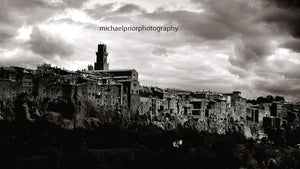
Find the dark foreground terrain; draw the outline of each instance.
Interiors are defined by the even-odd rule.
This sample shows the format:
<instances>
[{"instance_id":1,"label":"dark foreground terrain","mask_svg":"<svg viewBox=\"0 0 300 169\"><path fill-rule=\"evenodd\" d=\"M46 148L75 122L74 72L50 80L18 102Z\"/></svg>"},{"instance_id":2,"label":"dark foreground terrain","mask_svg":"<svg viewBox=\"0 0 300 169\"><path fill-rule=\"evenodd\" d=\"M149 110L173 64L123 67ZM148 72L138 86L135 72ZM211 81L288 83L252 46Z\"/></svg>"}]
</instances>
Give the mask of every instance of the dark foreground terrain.
<instances>
[{"instance_id":1,"label":"dark foreground terrain","mask_svg":"<svg viewBox=\"0 0 300 169\"><path fill-rule=\"evenodd\" d=\"M23 124L18 124L15 122L2 122L0 124L0 160L1 168L24 168L33 169L38 168L49 169L57 168L61 169L74 168L109 168L113 169L126 168L130 169L135 168L151 168L155 169L166 168L179 168L183 169L188 168L300 168L300 151L294 146L288 146L288 144L294 144L294 140L286 140L278 139L273 142L267 140L263 140L259 143L252 140L246 140L243 136L236 133L225 135L220 135L204 133L198 133L192 130L179 128L177 131L163 131L157 128L150 126L146 127L134 126L125 129L112 124L101 126L92 131L88 130L78 129L71 131L63 130L50 124L29 123ZM182 145L172 145L175 140L182 140Z\"/></svg>"}]
</instances>

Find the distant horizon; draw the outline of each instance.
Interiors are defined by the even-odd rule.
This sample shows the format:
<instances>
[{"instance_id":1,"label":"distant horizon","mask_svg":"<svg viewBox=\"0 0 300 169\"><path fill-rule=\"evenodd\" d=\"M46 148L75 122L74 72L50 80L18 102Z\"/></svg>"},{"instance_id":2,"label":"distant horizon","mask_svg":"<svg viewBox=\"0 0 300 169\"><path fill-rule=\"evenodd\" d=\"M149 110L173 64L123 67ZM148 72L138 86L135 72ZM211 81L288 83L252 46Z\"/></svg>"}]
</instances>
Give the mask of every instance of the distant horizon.
<instances>
[{"instance_id":1,"label":"distant horizon","mask_svg":"<svg viewBox=\"0 0 300 169\"><path fill-rule=\"evenodd\" d=\"M194 90L178 88L168 87L162 87L155 85L149 84L151 85L146 85L140 84L140 86L147 87L154 87L162 89L179 90L189 92L203 92L205 91L215 93L225 94L229 94L236 91L241 92L241 95L243 95L243 91L238 90L234 90L225 92L221 92L213 90L202 89L198 89ZM52 64L46 63L36 64L36 69L30 68L24 68L24 67L9 65L11 66L1 66L4 67L18 67L26 69L35 70L37 70L37 67L42 65L47 64L51 65L51 67L59 68L65 70L74 72L79 71L84 71L82 70L88 71L90 71L86 69L78 70L74 70L64 69L63 67L53 66ZM290 102L295 103L300 102L300 101L291 101L287 100L284 96L279 95L275 95L270 94L263 96L259 96L256 98L252 98L242 97L248 100L255 100L260 97L262 97L266 98L267 96L271 96L275 98L277 96L284 97L286 102ZM132 68L130 69L130 68L128 69L110 69L107 71L111 70L136 70L138 72L136 69ZM92 70L95 71L106 71L104 70ZM139 80L140 82L140 79Z\"/></svg>"}]
</instances>

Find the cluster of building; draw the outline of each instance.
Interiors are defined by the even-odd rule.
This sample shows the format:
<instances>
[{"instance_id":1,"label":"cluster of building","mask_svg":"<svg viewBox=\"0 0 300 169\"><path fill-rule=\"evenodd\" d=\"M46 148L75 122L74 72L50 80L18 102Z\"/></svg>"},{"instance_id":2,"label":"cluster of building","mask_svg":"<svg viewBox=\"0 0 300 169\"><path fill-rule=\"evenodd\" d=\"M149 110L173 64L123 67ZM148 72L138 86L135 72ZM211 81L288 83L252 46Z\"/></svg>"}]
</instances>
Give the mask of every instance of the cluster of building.
<instances>
[{"instance_id":1,"label":"cluster of building","mask_svg":"<svg viewBox=\"0 0 300 169\"><path fill-rule=\"evenodd\" d=\"M195 91L197 92L173 89L165 89L154 87L140 86L138 78L138 73L135 69L114 70L110 69L106 59L108 55L105 44L99 44L94 66L89 65L88 70L74 71L70 71L46 64L38 65L36 70L22 68L20 67L0 67L0 100L7 99L14 100L21 93L27 93L29 97L41 100L47 99L52 100L61 98L79 100L86 100L96 107L105 107L122 109L130 112L132 120L146 124L155 124L165 129L171 129L175 128L179 125L194 127L201 131L207 131L222 134L235 130L242 131L247 135L257 137L265 137L264 130L269 129L280 129L285 126L292 124L297 124L300 107L299 103L276 102L255 104L249 103L246 99L241 97L241 92L237 91L230 93L222 93L206 91Z\"/></svg>"},{"instance_id":2,"label":"cluster of building","mask_svg":"<svg viewBox=\"0 0 300 169\"><path fill-rule=\"evenodd\" d=\"M141 86L140 93L140 106L138 110L139 114L146 116L149 121L153 123L159 124L166 129L175 127L179 124L183 125L187 123L191 127L197 126L196 128L201 131L216 132L214 133L223 134L233 131L242 131L246 136L259 138L266 137L265 131L270 130L277 130L284 129L287 127L299 128L300 103L291 103L284 101L263 102L258 104L254 104L242 97L240 91L234 91L231 93L221 93L206 91L198 91L194 92L190 91L182 91L174 89L161 89L154 87L149 87Z\"/></svg>"},{"instance_id":3,"label":"cluster of building","mask_svg":"<svg viewBox=\"0 0 300 169\"><path fill-rule=\"evenodd\" d=\"M132 112L136 112L139 101L139 84L137 71L133 69L119 70L108 70L106 45L102 44L98 44L98 50L96 53L97 57L97 61L95 64L95 71L90 64L89 70L75 71L70 71L56 67L53 67L49 64L38 65L36 70L27 69L19 67L0 67L0 99L9 99L14 100L19 93L27 93L29 97L35 98L40 100L47 99L53 100L61 98L68 99L73 98L87 100L97 107L110 107L126 109Z\"/></svg>"}]
</instances>

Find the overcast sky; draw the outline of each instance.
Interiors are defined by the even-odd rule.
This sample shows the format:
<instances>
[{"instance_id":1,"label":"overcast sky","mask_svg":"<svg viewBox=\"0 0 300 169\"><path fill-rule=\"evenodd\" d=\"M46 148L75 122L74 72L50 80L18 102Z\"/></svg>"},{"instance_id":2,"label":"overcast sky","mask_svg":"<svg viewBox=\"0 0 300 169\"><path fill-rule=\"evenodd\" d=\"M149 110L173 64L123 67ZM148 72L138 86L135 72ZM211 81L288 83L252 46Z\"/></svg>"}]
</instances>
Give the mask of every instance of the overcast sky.
<instances>
[{"instance_id":1,"label":"overcast sky","mask_svg":"<svg viewBox=\"0 0 300 169\"><path fill-rule=\"evenodd\" d=\"M234 90L241 90L244 97L253 98L270 94L275 95L281 95L292 101L300 101L300 7L298 0L192 0L188 1L176 0L132 0L122 1L86 0L79 1L67 0L0 0L0 66L20 66L28 68L36 68L36 64L47 63L73 70L83 69L95 61L95 52L99 41L108 45L110 69L135 68L139 73L139 79L142 85L149 85L194 90L207 90L223 92L230 92ZM115 25L134 26L145 25L153 26L162 25L175 25L179 27L178 32L99 32L99 26L105 26Z\"/></svg>"}]
</instances>

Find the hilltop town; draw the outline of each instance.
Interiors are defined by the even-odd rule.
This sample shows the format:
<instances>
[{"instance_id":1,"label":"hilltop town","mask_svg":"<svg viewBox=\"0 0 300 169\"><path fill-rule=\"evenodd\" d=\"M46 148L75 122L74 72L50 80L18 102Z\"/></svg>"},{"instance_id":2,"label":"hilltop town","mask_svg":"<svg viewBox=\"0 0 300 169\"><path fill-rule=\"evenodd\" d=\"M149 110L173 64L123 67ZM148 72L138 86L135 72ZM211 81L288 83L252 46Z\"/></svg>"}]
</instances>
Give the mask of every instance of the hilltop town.
<instances>
[{"instance_id":1,"label":"hilltop town","mask_svg":"<svg viewBox=\"0 0 300 169\"><path fill-rule=\"evenodd\" d=\"M231 93L223 93L207 91L191 91L172 89L165 89L157 87L141 86L139 82L138 73L135 69L109 69L109 65L107 61L108 54L105 44L99 44L96 54L96 61L94 65L89 65L87 70L70 71L46 64L38 65L36 70L12 66L0 68L0 120L5 120L12 121L16 119L12 106L13 101L17 99L24 94L31 102L26 104L27 120L31 121L35 121L37 117L41 118L46 112L50 121L61 120L60 125L67 129L71 129L84 126L87 122L90 127L97 124L112 121L113 119L108 112L113 112L123 119L122 123L135 123L143 125L154 125L165 130L175 129L179 126L220 134L236 131L243 133L246 137L259 138L267 137L267 130L278 130L290 128L295 128L299 126L300 108L300 103L292 103L285 101L283 97L277 96L276 97L268 96L265 98L261 97L256 100L248 100L242 97L241 91L234 91ZM36 108L38 105L45 108Z\"/></svg>"}]
</instances>

